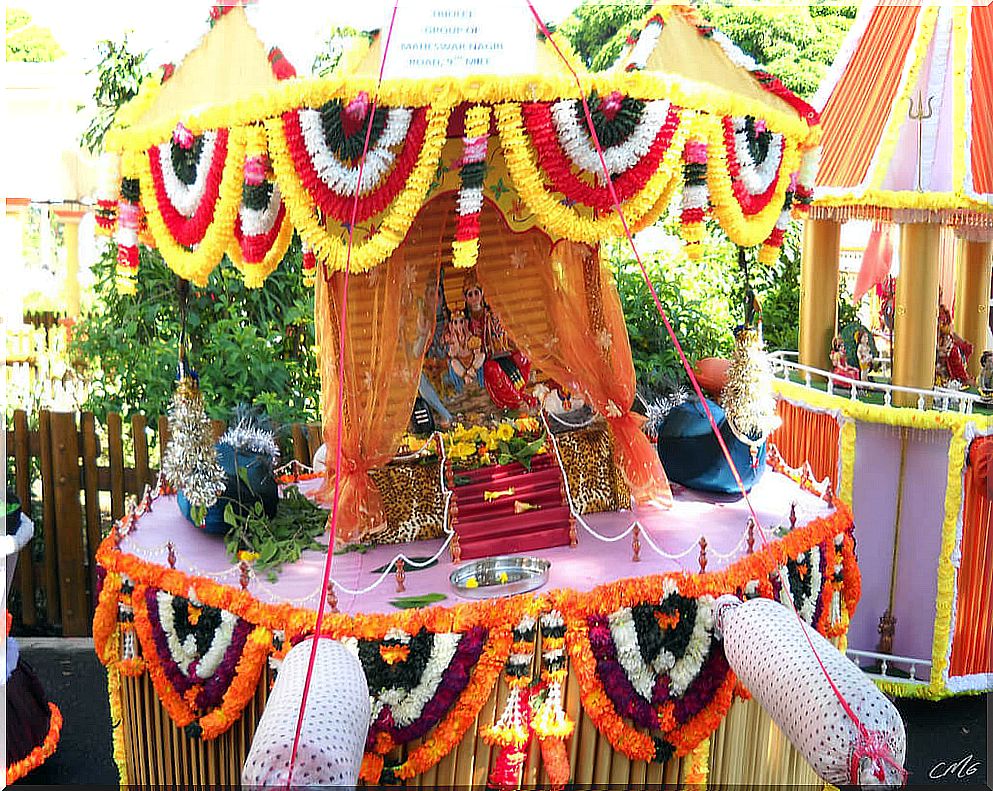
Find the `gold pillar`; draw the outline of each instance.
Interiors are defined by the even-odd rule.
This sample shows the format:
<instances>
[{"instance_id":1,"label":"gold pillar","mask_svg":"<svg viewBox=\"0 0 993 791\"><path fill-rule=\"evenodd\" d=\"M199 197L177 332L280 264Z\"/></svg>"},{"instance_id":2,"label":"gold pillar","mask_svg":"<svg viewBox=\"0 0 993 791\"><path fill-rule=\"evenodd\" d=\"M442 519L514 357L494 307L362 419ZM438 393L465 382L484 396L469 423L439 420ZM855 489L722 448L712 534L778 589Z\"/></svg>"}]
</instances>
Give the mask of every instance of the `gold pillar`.
<instances>
[{"instance_id":1,"label":"gold pillar","mask_svg":"<svg viewBox=\"0 0 993 791\"><path fill-rule=\"evenodd\" d=\"M899 251L900 267L895 296L895 317L892 384L929 390L934 386L939 278L940 225L935 224L909 223L900 225L900 242ZM907 394L894 393L894 404L900 406L916 406L918 397Z\"/></svg>"},{"instance_id":2,"label":"gold pillar","mask_svg":"<svg viewBox=\"0 0 993 791\"><path fill-rule=\"evenodd\" d=\"M71 318L78 318L80 311L79 267L79 224L84 214L82 210L61 207L56 210L56 215L62 224L66 266L64 286L64 296L67 315Z\"/></svg>"},{"instance_id":3,"label":"gold pillar","mask_svg":"<svg viewBox=\"0 0 993 791\"><path fill-rule=\"evenodd\" d=\"M831 367L829 355L831 342L836 332L839 285L840 223L835 221L806 219L804 225L801 267L799 353L799 363L828 371Z\"/></svg>"},{"instance_id":4,"label":"gold pillar","mask_svg":"<svg viewBox=\"0 0 993 791\"><path fill-rule=\"evenodd\" d=\"M975 378L980 369L980 358L987 342L989 304L993 271L993 242L979 242L960 239L956 243L956 292L954 322L955 332L975 346L967 365L968 373Z\"/></svg>"}]
</instances>

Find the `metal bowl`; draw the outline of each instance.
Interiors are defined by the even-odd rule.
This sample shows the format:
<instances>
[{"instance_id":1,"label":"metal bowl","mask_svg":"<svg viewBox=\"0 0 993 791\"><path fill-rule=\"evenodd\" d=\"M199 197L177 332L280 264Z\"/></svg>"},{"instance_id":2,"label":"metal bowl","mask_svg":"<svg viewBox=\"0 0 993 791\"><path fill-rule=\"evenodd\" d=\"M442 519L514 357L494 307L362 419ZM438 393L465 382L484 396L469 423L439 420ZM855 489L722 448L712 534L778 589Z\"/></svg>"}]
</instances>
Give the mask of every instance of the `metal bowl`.
<instances>
[{"instance_id":1,"label":"metal bowl","mask_svg":"<svg viewBox=\"0 0 993 791\"><path fill-rule=\"evenodd\" d=\"M532 591L541 587L547 582L550 562L536 557L506 556L498 556L476 560L461 566L451 573L450 582L458 595L466 598L481 599L508 596Z\"/></svg>"}]
</instances>

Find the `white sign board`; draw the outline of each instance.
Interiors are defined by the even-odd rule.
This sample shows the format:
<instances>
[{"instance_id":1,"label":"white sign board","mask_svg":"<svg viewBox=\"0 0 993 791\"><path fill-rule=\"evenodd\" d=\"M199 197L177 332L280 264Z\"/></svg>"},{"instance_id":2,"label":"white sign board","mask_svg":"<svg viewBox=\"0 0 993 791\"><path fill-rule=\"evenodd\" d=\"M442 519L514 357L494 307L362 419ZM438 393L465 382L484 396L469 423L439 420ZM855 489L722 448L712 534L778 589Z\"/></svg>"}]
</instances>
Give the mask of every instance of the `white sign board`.
<instances>
[{"instance_id":1,"label":"white sign board","mask_svg":"<svg viewBox=\"0 0 993 791\"><path fill-rule=\"evenodd\" d=\"M384 75L387 79L450 76L456 77L474 74L502 75L534 73L536 69L536 23L523 0L464 0L458 3L447 0L402 0L398 7L388 51ZM388 18L382 34L384 43L389 24Z\"/></svg>"}]
</instances>

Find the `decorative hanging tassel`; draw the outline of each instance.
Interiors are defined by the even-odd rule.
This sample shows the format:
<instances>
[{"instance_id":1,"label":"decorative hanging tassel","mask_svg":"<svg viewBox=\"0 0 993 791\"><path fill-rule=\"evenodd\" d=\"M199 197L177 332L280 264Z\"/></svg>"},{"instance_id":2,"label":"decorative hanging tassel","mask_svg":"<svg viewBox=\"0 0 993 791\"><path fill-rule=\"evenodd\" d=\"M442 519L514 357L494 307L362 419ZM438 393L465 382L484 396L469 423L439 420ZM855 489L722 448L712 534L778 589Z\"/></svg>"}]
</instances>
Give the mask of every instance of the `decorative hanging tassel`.
<instances>
[{"instance_id":1,"label":"decorative hanging tassel","mask_svg":"<svg viewBox=\"0 0 993 791\"><path fill-rule=\"evenodd\" d=\"M491 111L489 105L475 105L466 111L463 144L463 156L456 164L460 169L461 184L457 198L457 223L452 260L455 268L466 268L474 266L477 261L480 226L480 215L483 203L483 183L486 170L486 160Z\"/></svg>"},{"instance_id":2,"label":"decorative hanging tassel","mask_svg":"<svg viewBox=\"0 0 993 791\"><path fill-rule=\"evenodd\" d=\"M205 413L196 375L182 373L172 400L168 416L170 439L162 465L163 472L170 483L181 491L194 508L205 510L215 503L225 486L226 476L218 461L210 420Z\"/></svg>"},{"instance_id":3,"label":"decorative hanging tassel","mask_svg":"<svg viewBox=\"0 0 993 791\"><path fill-rule=\"evenodd\" d=\"M140 196L140 186L137 178L126 177L122 179L117 212L117 229L114 237L118 247L116 278L118 293L132 295L136 293L136 282L139 263L139 235L141 215Z\"/></svg>"},{"instance_id":4,"label":"decorative hanging tassel","mask_svg":"<svg viewBox=\"0 0 993 791\"><path fill-rule=\"evenodd\" d=\"M504 677L510 689L504 709L498 721L493 725L483 729L482 736L487 743L502 749L489 780L490 787L501 789L515 789L519 786L520 770L526 757L531 735L531 712L528 689L532 680L536 631L537 624L534 618L525 614L513 631L514 642L506 664Z\"/></svg>"},{"instance_id":5,"label":"decorative hanging tassel","mask_svg":"<svg viewBox=\"0 0 993 791\"><path fill-rule=\"evenodd\" d=\"M773 430L779 427L781 420L777 415L771 368L758 331L754 328L744 327L737 332L735 348L728 371L728 380L721 394L721 404L725 411L730 427L738 439L757 449Z\"/></svg>"},{"instance_id":6,"label":"decorative hanging tassel","mask_svg":"<svg viewBox=\"0 0 993 791\"><path fill-rule=\"evenodd\" d=\"M815 181L819 165L822 147L818 146L804 152L796 184L794 199L792 209L792 215L794 219L800 219L809 213L813 199Z\"/></svg>"},{"instance_id":7,"label":"decorative hanging tassel","mask_svg":"<svg viewBox=\"0 0 993 791\"><path fill-rule=\"evenodd\" d=\"M709 203L709 193L706 180L707 162L707 143L699 139L690 139L685 145L683 153L684 167L684 183L682 196L681 225L681 235L684 242L686 255L693 260L699 259L702 253L702 242L704 238L704 219Z\"/></svg>"},{"instance_id":8,"label":"decorative hanging tassel","mask_svg":"<svg viewBox=\"0 0 993 791\"><path fill-rule=\"evenodd\" d=\"M532 729L539 739L544 767L549 777L550 785L553 790L562 789L568 784L571 773L565 741L571 736L575 726L562 707L562 685L566 676L565 631L564 619L559 611L553 610L541 616L542 638L541 677L544 693L532 719Z\"/></svg>"},{"instance_id":9,"label":"decorative hanging tassel","mask_svg":"<svg viewBox=\"0 0 993 791\"><path fill-rule=\"evenodd\" d=\"M306 242L302 242L302 270L304 285L308 287L314 287L317 269L316 262L316 257L313 251Z\"/></svg>"}]
</instances>

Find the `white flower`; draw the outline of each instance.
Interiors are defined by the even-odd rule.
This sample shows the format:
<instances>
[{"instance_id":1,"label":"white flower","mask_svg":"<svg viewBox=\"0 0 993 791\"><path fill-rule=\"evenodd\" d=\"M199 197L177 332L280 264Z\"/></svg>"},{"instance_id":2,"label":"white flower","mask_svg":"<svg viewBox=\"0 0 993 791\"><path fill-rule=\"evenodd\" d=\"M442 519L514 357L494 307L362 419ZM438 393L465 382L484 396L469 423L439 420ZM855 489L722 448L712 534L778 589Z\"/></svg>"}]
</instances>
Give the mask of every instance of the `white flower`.
<instances>
[{"instance_id":1,"label":"white flower","mask_svg":"<svg viewBox=\"0 0 993 791\"><path fill-rule=\"evenodd\" d=\"M779 173L785 142L782 134L771 133L766 157L760 162L756 162L752 157L748 138L745 118L735 118L734 123L734 134L735 156L740 168L740 179L750 195L764 194Z\"/></svg>"},{"instance_id":2,"label":"white flower","mask_svg":"<svg viewBox=\"0 0 993 791\"><path fill-rule=\"evenodd\" d=\"M669 113L669 102L665 100L654 100L646 102L640 118L634 129L624 142L602 150L608 171L612 176L623 173L639 163L648 152L663 126ZM551 115L558 139L568 157L577 168L594 175L603 183L603 165L590 137L585 120L581 122L577 117L575 100L564 99L552 104Z\"/></svg>"},{"instance_id":3,"label":"white flower","mask_svg":"<svg viewBox=\"0 0 993 791\"><path fill-rule=\"evenodd\" d=\"M713 626L713 604L714 600L712 596L701 596L696 599L697 609L693 630L685 652L674 664L670 673L670 692L675 696L682 696L697 676L709 651Z\"/></svg>"},{"instance_id":4,"label":"white flower","mask_svg":"<svg viewBox=\"0 0 993 791\"><path fill-rule=\"evenodd\" d=\"M457 213L461 216L465 216L475 214L481 211L483 203L483 191L482 187L476 187L472 188L464 188L460 189L457 199Z\"/></svg>"},{"instance_id":5,"label":"white flower","mask_svg":"<svg viewBox=\"0 0 993 791\"><path fill-rule=\"evenodd\" d=\"M656 678L653 669L643 661L632 615L630 608L624 607L607 616L618 659L634 689L647 701L651 701Z\"/></svg>"},{"instance_id":6,"label":"white flower","mask_svg":"<svg viewBox=\"0 0 993 791\"><path fill-rule=\"evenodd\" d=\"M645 26L629 56L628 61L629 65L633 65L639 70L644 69L648 58L654 50L660 37L663 27L658 21L654 21Z\"/></svg>"},{"instance_id":7,"label":"white flower","mask_svg":"<svg viewBox=\"0 0 993 791\"><path fill-rule=\"evenodd\" d=\"M215 152L217 131L208 131L203 134L203 142L199 159L196 164L194 182L188 185L181 181L175 172L172 161L172 142L162 143L157 146L153 155L157 155L163 178L163 184L170 202L177 212L187 218L192 217L199 205L206 189L206 180L212 166Z\"/></svg>"},{"instance_id":8,"label":"white flower","mask_svg":"<svg viewBox=\"0 0 993 791\"><path fill-rule=\"evenodd\" d=\"M373 717L377 716L383 705L390 705L394 721L400 727L405 727L419 718L426 703L434 697L445 673L455 654L462 635L454 633L436 633L434 637L430 655L418 684L408 691L395 688L385 690L378 695L378 703L374 698ZM401 633L408 638L393 637L409 643L409 637ZM388 640L393 630L387 633Z\"/></svg>"},{"instance_id":9,"label":"white flower","mask_svg":"<svg viewBox=\"0 0 993 791\"><path fill-rule=\"evenodd\" d=\"M317 174L328 188L339 195L354 196L358 185L359 167L346 165L329 149L321 120L320 111L308 108L297 111L305 147ZM362 171L362 184L358 194L365 195L377 186L393 166L396 154L390 149L404 143L413 114L411 108L397 107L389 109L383 131L366 155Z\"/></svg>"},{"instance_id":10,"label":"white flower","mask_svg":"<svg viewBox=\"0 0 993 791\"><path fill-rule=\"evenodd\" d=\"M239 211L242 233L246 236L259 236L267 234L271 231L278 217L282 203L281 194L277 185L273 184L269 200L265 208L258 210L249 208L242 202Z\"/></svg>"}]
</instances>

